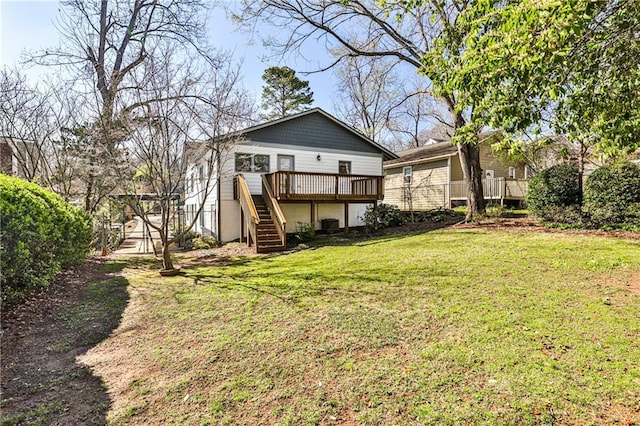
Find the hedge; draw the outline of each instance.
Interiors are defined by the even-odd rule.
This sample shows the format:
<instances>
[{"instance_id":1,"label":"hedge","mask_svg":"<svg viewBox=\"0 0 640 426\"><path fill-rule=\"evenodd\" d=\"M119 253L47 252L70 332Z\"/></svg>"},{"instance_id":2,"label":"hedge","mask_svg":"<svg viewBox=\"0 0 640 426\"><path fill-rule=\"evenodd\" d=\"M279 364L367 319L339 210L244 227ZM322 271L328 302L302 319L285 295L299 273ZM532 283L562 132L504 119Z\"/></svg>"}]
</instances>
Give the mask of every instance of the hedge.
<instances>
[{"instance_id":1,"label":"hedge","mask_svg":"<svg viewBox=\"0 0 640 426\"><path fill-rule=\"evenodd\" d=\"M13 303L21 299L31 290L47 285L56 273L60 270L82 262L88 252L92 231L90 217L82 211L68 204L58 195L35 184L16 178L0 174L0 299L3 305Z\"/></svg>"},{"instance_id":2,"label":"hedge","mask_svg":"<svg viewBox=\"0 0 640 426\"><path fill-rule=\"evenodd\" d=\"M526 201L529 211L534 215L543 219L561 222L580 220L580 209L581 199L580 176L578 169L572 164L559 164L544 170L534 176L529 183L526 197Z\"/></svg>"},{"instance_id":3,"label":"hedge","mask_svg":"<svg viewBox=\"0 0 640 426\"><path fill-rule=\"evenodd\" d=\"M638 215L640 199L640 168L635 164L628 162L604 165L595 170L588 178L585 184L584 199L584 208L594 226L603 226L637 222L640 224L640 219Z\"/></svg>"}]
</instances>

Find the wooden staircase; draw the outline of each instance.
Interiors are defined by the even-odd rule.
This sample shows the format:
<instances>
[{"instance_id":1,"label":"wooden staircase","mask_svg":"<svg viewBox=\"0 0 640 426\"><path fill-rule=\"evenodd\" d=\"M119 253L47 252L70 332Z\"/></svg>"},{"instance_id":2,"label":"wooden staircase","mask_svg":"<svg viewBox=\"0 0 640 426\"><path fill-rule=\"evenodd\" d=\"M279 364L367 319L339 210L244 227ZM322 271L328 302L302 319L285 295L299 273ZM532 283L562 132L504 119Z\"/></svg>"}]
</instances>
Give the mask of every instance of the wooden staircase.
<instances>
[{"instance_id":1,"label":"wooden staircase","mask_svg":"<svg viewBox=\"0 0 640 426\"><path fill-rule=\"evenodd\" d=\"M268 207L262 195L251 195L260 220L257 226L257 235L256 248L258 253L264 253L282 251L286 249L286 248L283 244Z\"/></svg>"}]
</instances>

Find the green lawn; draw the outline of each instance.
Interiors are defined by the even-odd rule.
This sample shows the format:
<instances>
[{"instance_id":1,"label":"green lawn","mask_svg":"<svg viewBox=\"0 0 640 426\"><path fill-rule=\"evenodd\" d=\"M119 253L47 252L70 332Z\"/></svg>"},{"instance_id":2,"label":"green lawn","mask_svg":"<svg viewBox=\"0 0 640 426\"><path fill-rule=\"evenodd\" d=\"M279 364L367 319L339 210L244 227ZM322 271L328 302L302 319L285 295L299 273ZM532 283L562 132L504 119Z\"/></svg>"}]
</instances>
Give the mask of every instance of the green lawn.
<instances>
[{"instance_id":1,"label":"green lawn","mask_svg":"<svg viewBox=\"0 0 640 426\"><path fill-rule=\"evenodd\" d=\"M102 376L114 399L109 418L110 423L261 424L627 424L640 422L640 241L561 233L488 231L468 229L369 239L267 257L241 258L209 265L187 267L185 276L162 279L149 267L139 263L125 270L131 298L119 331L91 351L84 361Z\"/></svg>"}]
</instances>

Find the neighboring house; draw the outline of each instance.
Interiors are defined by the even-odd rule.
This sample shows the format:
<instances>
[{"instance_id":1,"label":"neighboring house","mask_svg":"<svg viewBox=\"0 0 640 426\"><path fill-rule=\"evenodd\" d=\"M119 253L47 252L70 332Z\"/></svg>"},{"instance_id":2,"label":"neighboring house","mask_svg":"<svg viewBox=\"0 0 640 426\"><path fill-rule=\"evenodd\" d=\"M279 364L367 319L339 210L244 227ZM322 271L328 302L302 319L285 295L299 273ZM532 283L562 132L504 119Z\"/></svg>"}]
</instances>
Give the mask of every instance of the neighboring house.
<instances>
[{"instance_id":1,"label":"neighboring house","mask_svg":"<svg viewBox=\"0 0 640 426\"><path fill-rule=\"evenodd\" d=\"M314 109L246 129L233 135L240 138L221 154L219 159L207 152L191 160L186 180L184 207L187 222L194 219L203 196L201 188L207 179L207 162L214 158L213 170L218 183L204 201L204 208L197 219L195 227L196 232L215 235L222 242L246 239L261 252L280 250L286 247L286 233L294 233L299 223L311 224L315 230L325 226L336 226L348 232L349 227L363 225L361 220L367 205L374 205L383 198L383 161L393 159L397 156L319 108Z\"/></svg>"},{"instance_id":2,"label":"neighboring house","mask_svg":"<svg viewBox=\"0 0 640 426\"><path fill-rule=\"evenodd\" d=\"M385 192L384 203L398 206L401 210L412 211L430 210L436 208L449 208L466 203L466 194L462 169L457 148L449 141L434 141L426 145L397 153L398 158L384 162L384 176ZM489 134L480 145L480 161L483 174L483 187L485 199L501 203L519 203L524 200L527 184L524 166L516 164L503 164L491 150L492 138Z\"/></svg>"},{"instance_id":3,"label":"neighboring house","mask_svg":"<svg viewBox=\"0 0 640 426\"><path fill-rule=\"evenodd\" d=\"M8 175L17 176L28 180L32 180L46 176L47 168L46 160L38 145L32 142L8 137L0 137L0 172Z\"/></svg>"},{"instance_id":4,"label":"neighboring house","mask_svg":"<svg viewBox=\"0 0 640 426\"><path fill-rule=\"evenodd\" d=\"M0 172L9 175L13 175L17 173L17 163L14 165L15 159L12 148L6 140L0 137Z\"/></svg>"}]
</instances>

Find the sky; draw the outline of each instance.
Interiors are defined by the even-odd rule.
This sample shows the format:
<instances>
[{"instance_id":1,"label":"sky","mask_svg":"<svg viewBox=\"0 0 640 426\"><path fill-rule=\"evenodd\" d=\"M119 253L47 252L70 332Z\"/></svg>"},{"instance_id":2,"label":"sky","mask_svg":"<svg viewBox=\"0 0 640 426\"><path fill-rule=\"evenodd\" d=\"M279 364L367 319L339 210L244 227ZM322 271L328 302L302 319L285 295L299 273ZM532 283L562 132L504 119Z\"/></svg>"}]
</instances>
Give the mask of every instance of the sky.
<instances>
[{"instance_id":1,"label":"sky","mask_svg":"<svg viewBox=\"0 0 640 426\"><path fill-rule=\"evenodd\" d=\"M324 48L319 45L317 49L310 50L304 57L288 57L278 62L273 59L265 60L264 55L268 53L259 38L251 40L249 35L238 31L235 25L220 8L212 12L208 30L210 41L216 47L232 51L235 58L243 61L242 73L244 85L259 103L262 87L264 83L261 77L263 72L267 67L275 65L280 66L286 65L297 71L300 78L309 81L311 89L314 93L314 107L319 107L330 113L335 114L334 101L337 85L337 81L332 71L305 75L300 72L316 70L319 65L331 62ZM27 70L20 62L21 54L25 51L42 49L55 46L59 39L55 24L59 6L58 0L0 0L0 66L16 66L29 74L29 78L37 80L47 71L46 67L37 67ZM263 28L258 30L267 33L275 30L271 28Z\"/></svg>"}]
</instances>

